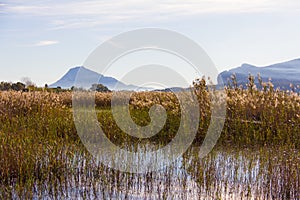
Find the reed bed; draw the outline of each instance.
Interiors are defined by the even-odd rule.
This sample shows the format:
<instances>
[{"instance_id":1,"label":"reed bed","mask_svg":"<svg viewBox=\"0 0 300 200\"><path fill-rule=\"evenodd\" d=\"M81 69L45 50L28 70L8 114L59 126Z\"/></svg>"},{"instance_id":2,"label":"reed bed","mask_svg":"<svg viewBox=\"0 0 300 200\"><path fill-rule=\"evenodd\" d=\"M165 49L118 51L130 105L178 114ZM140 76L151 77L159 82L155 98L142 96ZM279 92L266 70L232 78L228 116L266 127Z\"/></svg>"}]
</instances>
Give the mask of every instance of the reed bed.
<instances>
[{"instance_id":1,"label":"reed bed","mask_svg":"<svg viewBox=\"0 0 300 200\"><path fill-rule=\"evenodd\" d=\"M24 199L41 198L72 199L76 198L89 199L99 198L106 199L234 199L238 198L251 199L299 199L300 175L300 98L298 93L275 90L270 83L259 89L255 88L250 81L248 88L236 87L226 88L226 117L224 127L216 149L203 159L199 158L197 148L201 145L210 121L210 115L212 103L205 81L197 80L193 92L197 95L200 107L200 113L199 130L192 146L187 152L172 165L157 172L150 172L146 174L137 174L125 173L110 169L98 162L86 151L77 134L73 119L72 108L72 92L0 92L0 199ZM132 95L130 101L130 111L133 119L137 124L146 125L150 122L148 112L150 107L155 104L163 105L167 111L167 121L160 133L148 139L139 139L128 135L120 130L114 121L110 108L110 103L113 93L97 93L95 95L95 105L99 121L104 132L111 141L124 148L152 144L158 148L165 145L172 140L176 133L180 123L180 106L175 94L168 92L137 92ZM118 98L123 98L121 94Z\"/></svg>"}]
</instances>

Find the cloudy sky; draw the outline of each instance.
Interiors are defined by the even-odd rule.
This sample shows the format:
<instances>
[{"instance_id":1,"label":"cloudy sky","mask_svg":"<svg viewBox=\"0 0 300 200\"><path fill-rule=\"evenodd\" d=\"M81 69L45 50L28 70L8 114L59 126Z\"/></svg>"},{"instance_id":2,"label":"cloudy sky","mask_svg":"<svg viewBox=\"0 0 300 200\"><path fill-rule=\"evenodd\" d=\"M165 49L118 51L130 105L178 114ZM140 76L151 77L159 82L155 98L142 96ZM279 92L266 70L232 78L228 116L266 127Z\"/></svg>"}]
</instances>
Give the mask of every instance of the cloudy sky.
<instances>
[{"instance_id":1,"label":"cloudy sky","mask_svg":"<svg viewBox=\"0 0 300 200\"><path fill-rule=\"evenodd\" d=\"M24 77L29 77L39 85L49 84L54 82L64 74L69 68L83 64L88 55L105 40L123 32L138 28L153 27L164 28L176 31L185 35L198 43L212 59L219 71L239 66L243 63L248 63L261 66L296 58L300 58L300 1L296 0L201 0L157 0L153 1L129 0L118 1L114 0L97 1L91 0L80 0L76 1L66 0L57 1L49 0L42 1L38 0L0 0L0 62L1 69L0 80L11 81L17 81Z\"/></svg>"}]
</instances>

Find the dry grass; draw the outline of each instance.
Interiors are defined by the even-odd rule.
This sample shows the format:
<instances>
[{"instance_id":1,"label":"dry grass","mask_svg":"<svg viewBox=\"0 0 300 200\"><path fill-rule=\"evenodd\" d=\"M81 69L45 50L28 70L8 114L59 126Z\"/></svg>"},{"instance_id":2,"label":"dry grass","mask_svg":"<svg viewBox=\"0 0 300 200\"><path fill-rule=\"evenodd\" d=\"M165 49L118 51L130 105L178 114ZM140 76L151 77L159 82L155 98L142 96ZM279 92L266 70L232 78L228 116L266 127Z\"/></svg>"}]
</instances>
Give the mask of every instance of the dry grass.
<instances>
[{"instance_id":1,"label":"dry grass","mask_svg":"<svg viewBox=\"0 0 300 200\"><path fill-rule=\"evenodd\" d=\"M159 179L166 184L165 191L160 191L161 197L168 193L169 181L166 177L171 175L167 168L164 176L146 175L141 177L108 169L93 160L85 150L76 133L71 110L72 102L72 92L57 93L41 92L0 92L0 198L34 198L34 195L49 196L53 198L64 197L73 188L90 187L78 196L85 198L98 195L114 197L118 188L133 190L137 184L148 186ZM226 89L227 112L224 128L218 146L228 148L234 144L244 153L244 147L255 149L256 155L242 154L243 161L231 154L226 157L232 160L232 173L228 179L215 179L222 171L226 174L224 170L228 163L222 163L217 155L213 154L201 161L192 159L193 165L187 169L193 178L198 181L199 188L207 194L218 198L222 192L222 188L231 186L235 192L243 189L244 194L250 191L251 195L262 196L266 199L279 198L297 199L300 178L299 165L300 131L300 96L295 93L274 90L270 84L259 90L250 85L248 89L234 88ZM180 120L180 106L174 94L166 92L139 92L132 95L130 102L131 114L138 124L145 124L149 123L148 108L155 104L160 104L165 107L168 112L168 121L161 133L147 140L142 141L127 135L120 130L115 123L109 109L112 93L95 93L95 103L98 110L99 120L108 137L117 144L122 146L126 143L135 143L139 144L159 141L160 145L167 144L176 133ZM211 103L209 94L206 90L205 82L197 81L194 93L198 96L201 114L200 127L193 146L199 146L204 138L210 119L210 111ZM253 160L258 160L260 179L250 180L244 180L243 186L235 188L241 181L238 177L238 173L246 174L253 169ZM192 153L186 153L187 161L192 157L198 157ZM237 172L235 167L240 167L242 163L249 163ZM272 153L264 152L265 147L269 150L272 146ZM280 150L276 158L273 148ZM108 193L99 195L103 189ZM133 183L137 180L143 180L144 182ZM179 185L184 184L184 180L180 180Z\"/></svg>"}]
</instances>

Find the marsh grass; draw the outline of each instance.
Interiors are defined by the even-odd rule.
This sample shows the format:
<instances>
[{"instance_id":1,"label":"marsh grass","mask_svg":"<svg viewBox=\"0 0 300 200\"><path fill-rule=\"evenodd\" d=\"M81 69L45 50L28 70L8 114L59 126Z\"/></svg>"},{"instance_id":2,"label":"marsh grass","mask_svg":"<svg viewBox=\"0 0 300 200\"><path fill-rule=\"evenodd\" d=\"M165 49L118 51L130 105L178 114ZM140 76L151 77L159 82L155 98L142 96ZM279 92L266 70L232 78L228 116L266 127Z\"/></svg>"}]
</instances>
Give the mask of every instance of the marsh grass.
<instances>
[{"instance_id":1,"label":"marsh grass","mask_svg":"<svg viewBox=\"0 0 300 200\"><path fill-rule=\"evenodd\" d=\"M300 143L300 99L298 93L275 90L270 84L259 90L250 85L248 89L234 87L226 89L227 112L224 128L216 148L207 156L203 160L199 158L199 147L203 140L210 121L210 109L212 105L204 82L200 79L195 85L195 93L198 97L200 112L199 130L193 144L187 152L173 164L157 172L150 172L146 174L137 174L125 173L110 169L95 160L86 150L77 134L73 119L72 108L72 96L70 92L59 93L37 92L0 92L0 199L26 199L39 198L72 199L76 198L89 199L232 199L240 198L247 199L299 199L300 177L300 155L299 151ZM180 107L174 94L161 92L141 92L134 93L130 101L130 110L133 120L140 125L147 125L150 119L148 113L150 107L157 103L162 105L166 108L168 117L167 122L159 134L147 139L141 139L130 136L119 129L114 121L110 108L111 93L95 93L95 104L99 121L107 137L115 144L125 149L134 151L139 147L151 144L158 148L169 143L176 134L180 121Z\"/></svg>"}]
</instances>

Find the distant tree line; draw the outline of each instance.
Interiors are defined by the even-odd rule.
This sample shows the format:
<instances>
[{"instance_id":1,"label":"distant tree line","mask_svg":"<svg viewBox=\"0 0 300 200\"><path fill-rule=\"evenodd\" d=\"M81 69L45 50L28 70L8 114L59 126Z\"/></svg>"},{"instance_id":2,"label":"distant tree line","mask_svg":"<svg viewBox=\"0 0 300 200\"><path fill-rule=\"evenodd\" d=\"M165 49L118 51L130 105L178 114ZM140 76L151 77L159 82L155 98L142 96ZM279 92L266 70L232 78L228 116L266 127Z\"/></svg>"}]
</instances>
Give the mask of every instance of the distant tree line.
<instances>
[{"instance_id":1,"label":"distant tree line","mask_svg":"<svg viewBox=\"0 0 300 200\"><path fill-rule=\"evenodd\" d=\"M1 82L0 85L0 91L7 91L11 90L18 91L24 91L26 90L26 86L25 84L20 82L14 83L5 82Z\"/></svg>"},{"instance_id":2,"label":"distant tree line","mask_svg":"<svg viewBox=\"0 0 300 200\"><path fill-rule=\"evenodd\" d=\"M107 87L101 84L93 84L91 88L90 89L90 90L100 92L111 92Z\"/></svg>"},{"instance_id":3,"label":"distant tree line","mask_svg":"<svg viewBox=\"0 0 300 200\"><path fill-rule=\"evenodd\" d=\"M0 91L21 91L25 92L32 91L51 91L49 90L53 91L54 89L54 91L59 90L56 88L48 88L48 86L46 83L45 87L38 87L33 83L31 82L30 84L26 83L18 82L17 83L7 82L2 81L0 84Z\"/></svg>"},{"instance_id":4,"label":"distant tree line","mask_svg":"<svg viewBox=\"0 0 300 200\"><path fill-rule=\"evenodd\" d=\"M48 84L44 84L46 85L43 87L38 87L33 84L27 85L21 82L14 83L1 81L3 82L0 83L0 91L21 91L25 92L32 91L41 91L56 92L60 92L71 91L75 89L75 87L74 86L69 89L64 89L59 86L55 88L49 88ZM89 90L91 91L104 92L111 92L107 87L101 84L93 84ZM87 89L83 89L81 90L85 90ZM77 90L79 89L77 88L76 88Z\"/></svg>"}]
</instances>

